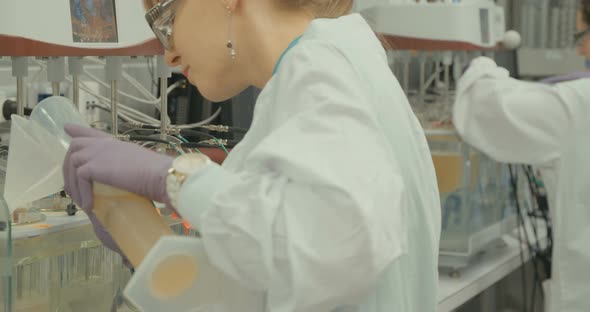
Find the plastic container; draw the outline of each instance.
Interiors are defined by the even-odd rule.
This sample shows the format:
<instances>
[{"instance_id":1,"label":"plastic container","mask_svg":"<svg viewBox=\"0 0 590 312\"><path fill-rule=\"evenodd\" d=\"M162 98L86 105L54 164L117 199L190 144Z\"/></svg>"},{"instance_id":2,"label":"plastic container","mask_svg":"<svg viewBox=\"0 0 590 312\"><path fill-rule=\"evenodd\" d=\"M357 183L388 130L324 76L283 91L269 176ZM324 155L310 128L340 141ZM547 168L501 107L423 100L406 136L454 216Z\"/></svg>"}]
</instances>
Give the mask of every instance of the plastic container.
<instances>
[{"instance_id":1,"label":"plastic container","mask_svg":"<svg viewBox=\"0 0 590 312\"><path fill-rule=\"evenodd\" d=\"M58 96L54 96L45 99L38 104L31 113L30 120L36 122L54 136L59 139L61 144L67 149L71 138L65 133L64 128L65 124L70 124L87 125L82 117L75 108L70 100L64 97Z\"/></svg>"},{"instance_id":2,"label":"plastic container","mask_svg":"<svg viewBox=\"0 0 590 312\"><path fill-rule=\"evenodd\" d=\"M172 236L174 234L158 213L152 202L145 198L135 194L108 186L100 184L94 184L94 212L97 218L105 227L111 235L119 247L134 267L138 267L145 256L155 244L162 236Z\"/></svg>"},{"instance_id":3,"label":"plastic container","mask_svg":"<svg viewBox=\"0 0 590 312\"><path fill-rule=\"evenodd\" d=\"M494 161L462 141L453 129L439 129L426 131L428 141L436 173L440 195L442 219L439 266L453 268L460 268L466 266L471 258L514 228L515 220L511 207L509 178L507 166Z\"/></svg>"}]
</instances>

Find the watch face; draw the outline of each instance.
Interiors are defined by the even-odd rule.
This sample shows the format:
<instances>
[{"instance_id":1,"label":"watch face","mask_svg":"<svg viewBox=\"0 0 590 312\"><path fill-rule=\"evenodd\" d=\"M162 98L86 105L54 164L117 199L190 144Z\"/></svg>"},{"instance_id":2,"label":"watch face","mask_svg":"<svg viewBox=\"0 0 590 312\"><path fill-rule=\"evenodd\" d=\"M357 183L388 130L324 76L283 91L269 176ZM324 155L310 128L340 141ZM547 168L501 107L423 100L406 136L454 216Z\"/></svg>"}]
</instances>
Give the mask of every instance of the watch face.
<instances>
[{"instance_id":1,"label":"watch face","mask_svg":"<svg viewBox=\"0 0 590 312\"><path fill-rule=\"evenodd\" d=\"M184 174L188 174L205 166L208 162L207 163L208 158L206 156L199 154L187 154L177 158L173 166L175 170L179 172Z\"/></svg>"}]
</instances>

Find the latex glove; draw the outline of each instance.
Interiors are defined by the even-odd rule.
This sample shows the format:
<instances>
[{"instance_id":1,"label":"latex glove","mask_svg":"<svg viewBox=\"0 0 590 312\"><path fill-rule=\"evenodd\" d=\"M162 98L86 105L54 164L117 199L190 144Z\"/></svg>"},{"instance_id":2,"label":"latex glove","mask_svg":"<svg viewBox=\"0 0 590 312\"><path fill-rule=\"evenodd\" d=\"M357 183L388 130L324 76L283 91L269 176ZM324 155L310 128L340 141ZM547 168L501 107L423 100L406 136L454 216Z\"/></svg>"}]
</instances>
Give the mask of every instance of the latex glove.
<instances>
[{"instance_id":1,"label":"latex glove","mask_svg":"<svg viewBox=\"0 0 590 312\"><path fill-rule=\"evenodd\" d=\"M143 148L135 144L120 141L101 131L77 125L66 125L65 132L73 138L63 164L63 171L65 186L65 190L72 198L89 216L95 227L95 231L100 240L108 247L118 252L118 250L104 229L95 218L92 212L93 198L92 184L96 182L132 192L150 199L170 205L166 190L166 178L168 171L172 164L173 158Z\"/></svg>"},{"instance_id":2,"label":"latex glove","mask_svg":"<svg viewBox=\"0 0 590 312\"><path fill-rule=\"evenodd\" d=\"M166 188L166 178L168 171L172 164L173 158L143 148L135 144L118 140L103 132L90 128L74 125L66 125L65 132L72 137L70 147L66 155L63 168L65 187L65 191L87 212L91 210L93 201L92 190L93 181L132 192L158 202L169 203Z\"/></svg>"},{"instance_id":3,"label":"latex glove","mask_svg":"<svg viewBox=\"0 0 590 312\"><path fill-rule=\"evenodd\" d=\"M584 71L582 72L577 72L565 75L551 77L541 80L541 82L549 84L553 84L563 82L575 80L579 79L590 78L590 71Z\"/></svg>"}]
</instances>

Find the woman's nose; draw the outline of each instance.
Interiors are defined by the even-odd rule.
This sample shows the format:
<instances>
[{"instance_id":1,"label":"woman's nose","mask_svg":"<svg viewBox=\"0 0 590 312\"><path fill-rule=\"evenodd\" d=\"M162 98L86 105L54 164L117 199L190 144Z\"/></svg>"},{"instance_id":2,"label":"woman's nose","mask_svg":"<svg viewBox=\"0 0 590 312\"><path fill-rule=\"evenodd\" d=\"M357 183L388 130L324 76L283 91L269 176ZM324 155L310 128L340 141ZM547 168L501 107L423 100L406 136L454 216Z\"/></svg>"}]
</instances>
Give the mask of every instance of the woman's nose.
<instances>
[{"instance_id":1,"label":"woman's nose","mask_svg":"<svg viewBox=\"0 0 590 312\"><path fill-rule=\"evenodd\" d=\"M173 67L175 67L181 65L181 58L179 54L177 52L173 51L165 51L165 60L168 66Z\"/></svg>"}]
</instances>

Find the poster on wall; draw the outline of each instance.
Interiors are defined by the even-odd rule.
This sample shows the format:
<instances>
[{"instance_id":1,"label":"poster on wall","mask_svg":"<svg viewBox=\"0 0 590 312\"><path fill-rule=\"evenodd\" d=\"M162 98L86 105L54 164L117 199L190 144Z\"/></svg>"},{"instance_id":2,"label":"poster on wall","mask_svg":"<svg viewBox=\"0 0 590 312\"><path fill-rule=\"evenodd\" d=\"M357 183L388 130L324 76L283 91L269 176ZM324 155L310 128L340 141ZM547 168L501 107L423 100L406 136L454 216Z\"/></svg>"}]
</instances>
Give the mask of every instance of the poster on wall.
<instances>
[{"instance_id":1,"label":"poster on wall","mask_svg":"<svg viewBox=\"0 0 590 312\"><path fill-rule=\"evenodd\" d=\"M118 38L116 12L114 0L70 0L70 4L73 41L79 43L118 43Z\"/></svg>"}]
</instances>

